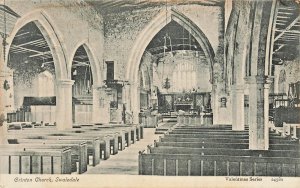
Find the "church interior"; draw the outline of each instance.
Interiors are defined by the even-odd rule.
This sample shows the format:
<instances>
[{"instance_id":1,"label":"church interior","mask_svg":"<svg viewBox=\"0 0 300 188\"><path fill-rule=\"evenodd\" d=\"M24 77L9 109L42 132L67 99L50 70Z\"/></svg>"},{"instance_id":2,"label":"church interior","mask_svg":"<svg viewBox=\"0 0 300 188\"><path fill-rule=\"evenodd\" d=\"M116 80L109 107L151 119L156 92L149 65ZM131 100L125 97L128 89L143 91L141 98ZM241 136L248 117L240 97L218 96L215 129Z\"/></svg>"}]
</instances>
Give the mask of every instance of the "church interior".
<instances>
[{"instance_id":1,"label":"church interior","mask_svg":"<svg viewBox=\"0 0 300 188\"><path fill-rule=\"evenodd\" d=\"M13 0L2 0L0 7L0 31L1 35L0 56L0 154L0 174L120 174L170 176L277 176L300 177L300 45L300 2L296 0L193 0L76 0L72 1L46 0L17 1Z\"/></svg>"}]
</instances>

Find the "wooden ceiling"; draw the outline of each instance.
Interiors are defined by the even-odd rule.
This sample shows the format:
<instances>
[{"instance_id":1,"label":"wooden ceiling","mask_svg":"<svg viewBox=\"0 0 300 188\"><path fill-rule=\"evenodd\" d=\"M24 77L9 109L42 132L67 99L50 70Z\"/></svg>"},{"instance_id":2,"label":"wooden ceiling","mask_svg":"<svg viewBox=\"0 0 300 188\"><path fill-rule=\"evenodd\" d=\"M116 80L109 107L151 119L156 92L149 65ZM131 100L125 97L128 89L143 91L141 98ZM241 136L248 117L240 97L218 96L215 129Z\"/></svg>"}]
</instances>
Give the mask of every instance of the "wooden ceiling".
<instances>
[{"instance_id":1,"label":"wooden ceiling","mask_svg":"<svg viewBox=\"0 0 300 188\"><path fill-rule=\"evenodd\" d=\"M277 14L276 23L273 51L273 64L278 65L282 64L286 61L291 61L299 57L299 53L300 47L299 49L300 35L300 5L292 1L283 0L279 2L279 6Z\"/></svg>"},{"instance_id":2,"label":"wooden ceiling","mask_svg":"<svg viewBox=\"0 0 300 188\"><path fill-rule=\"evenodd\" d=\"M17 64L25 64L29 62L33 62L39 66L46 67L54 69L54 63L51 51L47 42L43 35L38 28L34 22L30 22L18 31L11 45L9 53L10 60L15 62L11 62L13 67L19 66ZM89 62L87 54L83 46L80 46L77 50L73 59L73 67L85 66L89 66Z\"/></svg>"},{"instance_id":3,"label":"wooden ceiling","mask_svg":"<svg viewBox=\"0 0 300 188\"><path fill-rule=\"evenodd\" d=\"M15 36L12 42L11 46L9 50L9 66L15 68L24 66L20 64L34 63L37 66L49 66L54 68L53 63L53 58L48 44L41 32L34 22L30 22L20 29Z\"/></svg>"},{"instance_id":4,"label":"wooden ceiling","mask_svg":"<svg viewBox=\"0 0 300 188\"><path fill-rule=\"evenodd\" d=\"M177 23L173 21L170 22L170 23L166 25L163 29L158 32L148 45L146 49L147 51L154 55L158 55L163 53L165 52L169 52L179 50L188 50L197 51L201 54L203 54L203 51L199 44L196 40L190 33L190 32Z\"/></svg>"}]
</instances>

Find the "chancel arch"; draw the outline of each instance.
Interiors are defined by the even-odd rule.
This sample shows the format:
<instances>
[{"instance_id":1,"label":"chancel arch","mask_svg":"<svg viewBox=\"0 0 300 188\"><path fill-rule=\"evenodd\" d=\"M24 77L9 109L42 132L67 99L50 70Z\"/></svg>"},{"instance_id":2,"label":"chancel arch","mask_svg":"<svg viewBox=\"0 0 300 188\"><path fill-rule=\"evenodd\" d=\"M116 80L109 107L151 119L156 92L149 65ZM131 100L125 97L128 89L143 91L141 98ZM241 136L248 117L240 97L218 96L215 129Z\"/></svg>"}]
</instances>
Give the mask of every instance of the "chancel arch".
<instances>
[{"instance_id":1,"label":"chancel arch","mask_svg":"<svg viewBox=\"0 0 300 188\"><path fill-rule=\"evenodd\" d=\"M128 80L130 84L130 90L131 96L130 100L131 104L130 108L134 114L134 121L137 122L138 120L138 115L137 115L140 110L139 100L139 78L138 74L141 60L147 47L153 38L167 25L171 23L175 23L179 25L189 33L189 37L193 37L195 40L194 42L198 43L207 62L208 62L210 75L209 76L211 82L213 82L212 76L213 72L214 52L207 38L200 28L196 26L193 22L181 13L176 10L172 9L167 9L169 10L163 11L146 26L141 32L135 41L128 60L128 64L126 70L126 80ZM186 41L186 45L191 44ZM184 46L184 40L182 44Z\"/></svg>"}]
</instances>

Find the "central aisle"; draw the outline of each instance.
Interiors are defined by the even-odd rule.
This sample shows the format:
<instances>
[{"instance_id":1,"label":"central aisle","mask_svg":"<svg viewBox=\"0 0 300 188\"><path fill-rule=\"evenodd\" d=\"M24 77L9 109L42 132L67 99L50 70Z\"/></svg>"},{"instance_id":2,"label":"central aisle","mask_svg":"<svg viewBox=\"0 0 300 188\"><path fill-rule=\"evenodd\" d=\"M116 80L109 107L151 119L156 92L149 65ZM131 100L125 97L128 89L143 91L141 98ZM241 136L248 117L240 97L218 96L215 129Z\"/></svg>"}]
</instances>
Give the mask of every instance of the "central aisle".
<instances>
[{"instance_id":1,"label":"central aisle","mask_svg":"<svg viewBox=\"0 0 300 188\"><path fill-rule=\"evenodd\" d=\"M122 151L118 151L118 154L114 155L111 155L109 159L107 160L101 160L100 164L95 167L88 167L88 172L87 170L86 174L116 174L123 175L121 174L132 175L138 175L138 155L139 151L145 150L147 147L147 145L153 145L154 141L154 140L158 140L159 136L158 134L154 134L155 132L155 128L144 128L144 139L142 139L131 145L127 149L127 147Z\"/></svg>"}]
</instances>

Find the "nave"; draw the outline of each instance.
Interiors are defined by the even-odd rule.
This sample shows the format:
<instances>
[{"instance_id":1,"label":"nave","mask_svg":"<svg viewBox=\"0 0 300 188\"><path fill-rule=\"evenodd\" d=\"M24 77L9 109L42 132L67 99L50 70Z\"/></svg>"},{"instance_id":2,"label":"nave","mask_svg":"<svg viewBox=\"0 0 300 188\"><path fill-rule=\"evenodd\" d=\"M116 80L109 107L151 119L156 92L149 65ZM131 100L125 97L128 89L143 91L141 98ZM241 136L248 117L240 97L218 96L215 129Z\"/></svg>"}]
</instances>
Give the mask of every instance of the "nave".
<instances>
[{"instance_id":1,"label":"nave","mask_svg":"<svg viewBox=\"0 0 300 188\"><path fill-rule=\"evenodd\" d=\"M138 175L138 165L139 161L138 158L138 153L146 148L147 148L148 145L152 145L154 140L158 140L159 135L155 133L155 129L153 128L146 128L148 129L144 129L144 133L146 136L141 140L135 144L126 149L122 151L121 151L116 155L111 156L109 160L101 161L102 162L98 165L87 170L86 174L97 174L130 175Z\"/></svg>"},{"instance_id":2,"label":"nave","mask_svg":"<svg viewBox=\"0 0 300 188\"><path fill-rule=\"evenodd\" d=\"M201 0L197 1L175 0L123 0L112 0L103 1L85 0L63 1L58 0L44 1L22 1L4 0L0 7L0 84L0 160L2 174L130 174L167 176L299 176L300 94L299 65L300 61L299 46L300 29L299 2L290 0L254 1L228 0Z\"/></svg>"}]
</instances>

